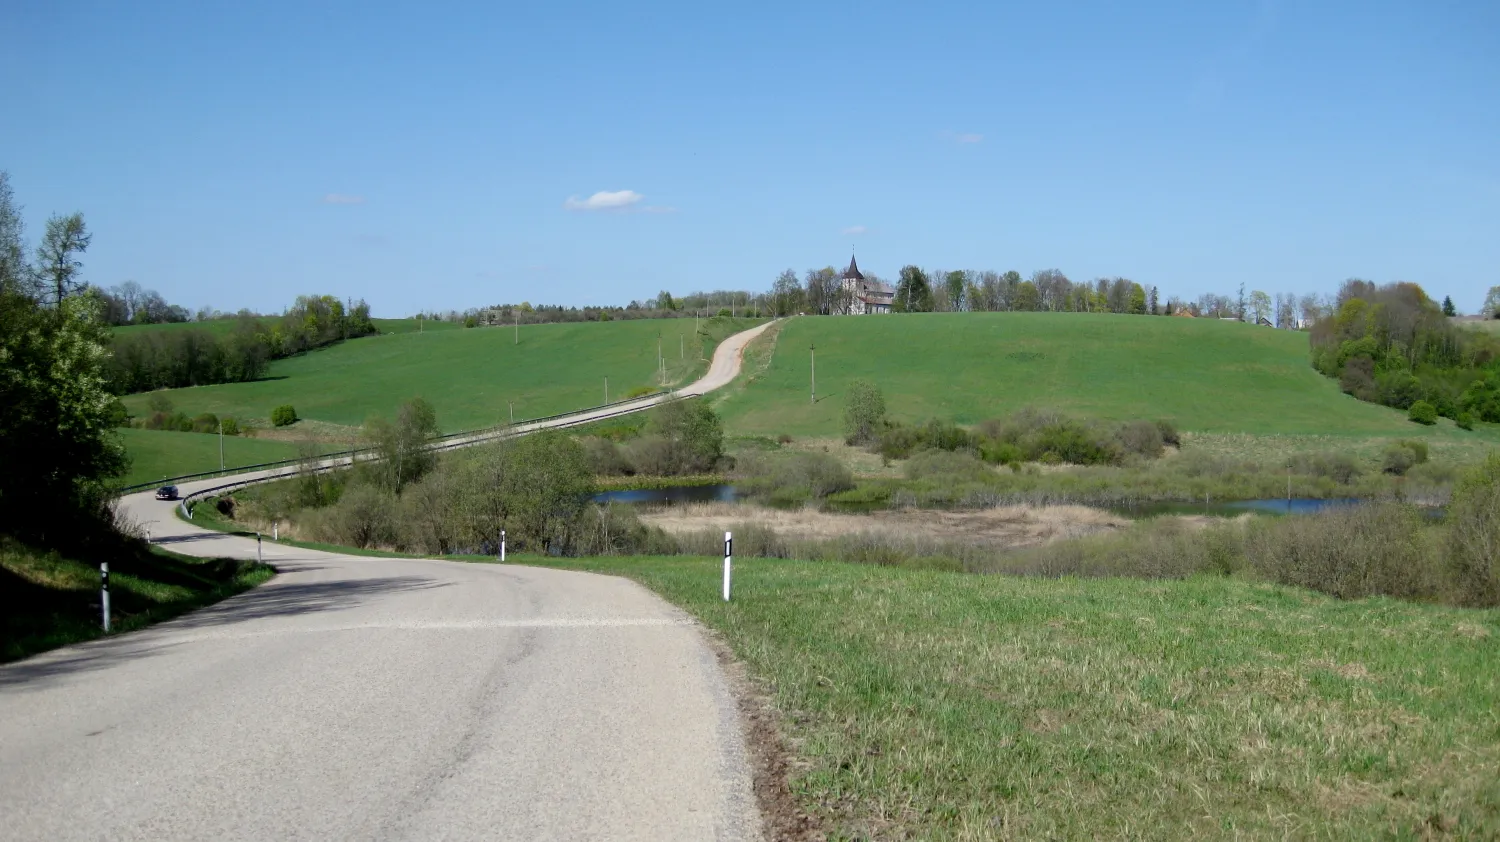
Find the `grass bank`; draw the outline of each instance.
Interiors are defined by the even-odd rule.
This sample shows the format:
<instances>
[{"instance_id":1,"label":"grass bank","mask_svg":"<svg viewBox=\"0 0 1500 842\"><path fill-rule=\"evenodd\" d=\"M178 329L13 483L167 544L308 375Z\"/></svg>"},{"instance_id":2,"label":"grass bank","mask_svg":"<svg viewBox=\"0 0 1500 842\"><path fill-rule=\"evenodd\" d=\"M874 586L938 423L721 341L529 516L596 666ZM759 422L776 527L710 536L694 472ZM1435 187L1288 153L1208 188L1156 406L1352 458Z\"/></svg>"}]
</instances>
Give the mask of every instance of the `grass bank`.
<instances>
[{"instance_id":1,"label":"grass bank","mask_svg":"<svg viewBox=\"0 0 1500 842\"><path fill-rule=\"evenodd\" d=\"M100 609L100 575L96 561L85 562L6 541L0 543L0 657L3 663L54 648L103 636ZM110 557L111 575L112 628L116 632L131 631L212 603L266 582L275 572L268 566L248 561L190 558L140 544L130 544Z\"/></svg>"},{"instance_id":2,"label":"grass bank","mask_svg":"<svg viewBox=\"0 0 1500 842\"><path fill-rule=\"evenodd\" d=\"M718 559L631 559L528 560L532 563L630 576L688 610L718 632L767 687L800 760L793 770L792 791L831 823L834 838L1133 837L1187 839L1236 835L1349 838L1451 834L1476 838L1500 832L1500 614L1378 600L1343 602L1303 590L1207 576L1172 582L981 577L833 563L757 560L737 564L734 602L720 601Z\"/></svg>"}]
</instances>

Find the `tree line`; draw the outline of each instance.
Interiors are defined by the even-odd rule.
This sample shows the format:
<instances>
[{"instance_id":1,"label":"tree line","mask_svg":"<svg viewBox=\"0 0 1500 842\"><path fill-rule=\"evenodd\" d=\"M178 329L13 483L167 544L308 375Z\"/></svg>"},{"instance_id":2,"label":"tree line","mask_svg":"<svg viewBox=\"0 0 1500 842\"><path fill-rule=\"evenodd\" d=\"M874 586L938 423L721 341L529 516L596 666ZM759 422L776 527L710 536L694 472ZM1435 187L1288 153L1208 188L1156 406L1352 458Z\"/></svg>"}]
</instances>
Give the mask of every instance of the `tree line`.
<instances>
[{"instance_id":1,"label":"tree line","mask_svg":"<svg viewBox=\"0 0 1500 842\"><path fill-rule=\"evenodd\" d=\"M1338 379L1344 391L1357 398L1409 411L1413 420L1430 424L1438 417L1452 418L1462 427L1470 427L1474 421L1500 422L1500 336L1456 326L1442 308L1417 283L1376 284L1356 278L1346 282L1338 293L1332 315L1315 323L1310 334L1313 364L1321 373Z\"/></svg>"},{"instance_id":2,"label":"tree line","mask_svg":"<svg viewBox=\"0 0 1500 842\"><path fill-rule=\"evenodd\" d=\"M347 303L328 295L299 296L291 307L278 317L260 316L244 311L235 318L234 328L227 333L198 327L113 334L107 371L110 389L118 395L157 389L257 380L264 375L268 362L348 339L376 333L365 301Z\"/></svg>"}]
</instances>

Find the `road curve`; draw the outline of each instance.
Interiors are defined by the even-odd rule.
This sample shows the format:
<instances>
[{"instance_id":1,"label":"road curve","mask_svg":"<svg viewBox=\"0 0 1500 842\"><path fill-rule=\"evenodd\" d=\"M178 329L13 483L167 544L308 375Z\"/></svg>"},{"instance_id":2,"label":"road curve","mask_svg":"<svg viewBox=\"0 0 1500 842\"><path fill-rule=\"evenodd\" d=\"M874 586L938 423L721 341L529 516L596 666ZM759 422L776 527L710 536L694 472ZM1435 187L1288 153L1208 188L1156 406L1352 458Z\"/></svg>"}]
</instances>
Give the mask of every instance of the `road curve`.
<instances>
[{"instance_id":1,"label":"road curve","mask_svg":"<svg viewBox=\"0 0 1500 842\"><path fill-rule=\"evenodd\" d=\"M621 578L527 567L357 557L266 543L260 549L281 574L258 589L147 630L63 648L0 668L0 837L7 840L344 839L508 839L755 840L761 834L736 704L712 653L689 617L644 589ZM255 557L255 541L196 528L144 493L122 498L124 510L174 551L203 556ZM725 385L737 375L743 349L764 325L721 342L707 375L678 394L701 394ZM222 478L184 486L185 491L226 482Z\"/></svg>"}]
</instances>

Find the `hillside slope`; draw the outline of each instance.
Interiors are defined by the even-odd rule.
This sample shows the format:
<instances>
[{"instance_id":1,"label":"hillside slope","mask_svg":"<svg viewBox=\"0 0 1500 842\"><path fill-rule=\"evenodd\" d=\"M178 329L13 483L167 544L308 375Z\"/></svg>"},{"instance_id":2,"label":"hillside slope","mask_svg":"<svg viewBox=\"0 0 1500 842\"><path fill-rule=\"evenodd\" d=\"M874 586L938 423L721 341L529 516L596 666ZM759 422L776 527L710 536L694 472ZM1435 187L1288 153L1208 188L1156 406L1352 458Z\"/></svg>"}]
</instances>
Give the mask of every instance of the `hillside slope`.
<instances>
[{"instance_id":1,"label":"hillside slope","mask_svg":"<svg viewBox=\"0 0 1500 842\"><path fill-rule=\"evenodd\" d=\"M1412 424L1398 411L1354 400L1308 365L1307 334L1220 321L1072 313L966 313L791 319L781 331L769 369L720 404L728 426L739 434L829 436L840 434L844 392L855 378L867 378L880 385L892 417L914 421L941 417L968 424L1030 405L1107 419L1165 418L1185 430L1212 433L1384 436L1450 434L1495 438L1495 429L1462 435L1447 422L1428 430ZM816 345L817 404L809 399L809 345Z\"/></svg>"},{"instance_id":2,"label":"hillside slope","mask_svg":"<svg viewBox=\"0 0 1500 842\"><path fill-rule=\"evenodd\" d=\"M265 380L161 391L177 409L192 415L204 412L265 420L277 404L292 403L301 418L343 425L359 425L372 414L392 415L401 402L421 396L435 406L442 429L452 432L506 423L512 400L517 421L599 405L604 400L604 378L609 377L611 400L623 398L631 389L656 385L658 335L666 357L669 384L688 382L707 368L694 349L694 319L522 325L519 345L511 328L496 327L382 335L344 343L272 363ZM701 323L703 354L709 357L720 339L758 323L750 319L714 318ZM132 415L147 415L149 394L136 394L123 399Z\"/></svg>"}]
</instances>

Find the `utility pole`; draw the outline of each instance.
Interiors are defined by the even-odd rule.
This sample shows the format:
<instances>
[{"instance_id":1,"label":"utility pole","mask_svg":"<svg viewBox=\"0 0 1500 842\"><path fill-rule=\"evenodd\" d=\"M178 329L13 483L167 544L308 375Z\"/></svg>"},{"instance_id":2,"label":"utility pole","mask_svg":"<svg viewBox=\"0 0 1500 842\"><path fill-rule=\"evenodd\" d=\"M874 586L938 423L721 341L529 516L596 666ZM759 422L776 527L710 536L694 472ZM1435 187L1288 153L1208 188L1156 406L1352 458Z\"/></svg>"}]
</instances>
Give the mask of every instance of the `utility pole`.
<instances>
[{"instance_id":1,"label":"utility pole","mask_svg":"<svg viewBox=\"0 0 1500 842\"><path fill-rule=\"evenodd\" d=\"M658 337L658 361L659 375L662 385L665 386L665 377L664 360L662 350L662 335L659 330Z\"/></svg>"},{"instance_id":2,"label":"utility pole","mask_svg":"<svg viewBox=\"0 0 1500 842\"><path fill-rule=\"evenodd\" d=\"M816 401L815 374L815 345L810 343L810 387L811 403L815 405Z\"/></svg>"},{"instance_id":3,"label":"utility pole","mask_svg":"<svg viewBox=\"0 0 1500 842\"><path fill-rule=\"evenodd\" d=\"M224 449L222 422L222 418L218 422L218 431L219 443L220 469L221 471L225 470Z\"/></svg>"},{"instance_id":4,"label":"utility pole","mask_svg":"<svg viewBox=\"0 0 1500 842\"><path fill-rule=\"evenodd\" d=\"M515 335L513 344L518 345L519 341L519 310L513 311L514 319L514 327Z\"/></svg>"},{"instance_id":5,"label":"utility pole","mask_svg":"<svg viewBox=\"0 0 1500 842\"><path fill-rule=\"evenodd\" d=\"M514 426L514 421L513 400L508 401L509 411L510 425Z\"/></svg>"},{"instance_id":6,"label":"utility pole","mask_svg":"<svg viewBox=\"0 0 1500 842\"><path fill-rule=\"evenodd\" d=\"M680 359L685 359L685 337L681 334L679 335L680 343Z\"/></svg>"},{"instance_id":7,"label":"utility pole","mask_svg":"<svg viewBox=\"0 0 1500 842\"><path fill-rule=\"evenodd\" d=\"M604 378L604 405L609 405L609 389L608 378L606 375Z\"/></svg>"}]
</instances>

